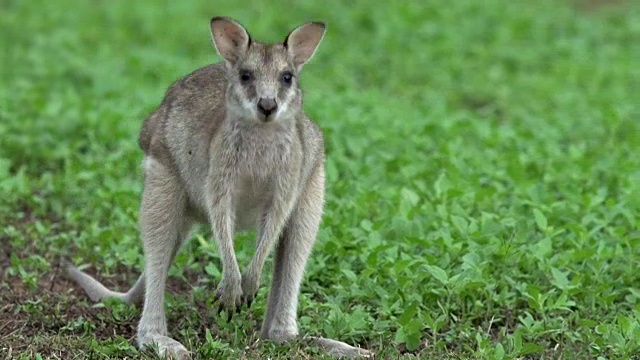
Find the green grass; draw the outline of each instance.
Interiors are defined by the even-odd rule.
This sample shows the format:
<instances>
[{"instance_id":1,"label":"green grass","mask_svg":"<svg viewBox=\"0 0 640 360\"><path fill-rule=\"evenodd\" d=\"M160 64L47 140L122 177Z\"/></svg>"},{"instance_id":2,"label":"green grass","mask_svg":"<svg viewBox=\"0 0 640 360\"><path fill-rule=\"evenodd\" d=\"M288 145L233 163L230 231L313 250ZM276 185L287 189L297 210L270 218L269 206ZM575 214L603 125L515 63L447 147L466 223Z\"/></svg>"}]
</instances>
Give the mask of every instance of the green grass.
<instances>
[{"instance_id":1,"label":"green grass","mask_svg":"<svg viewBox=\"0 0 640 360\"><path fill-rule=\"evenodd\" d=\"M138 237L137 214L142 184L137 134L146 115L159 103L167 86L178 77L217 59L210 41L208 21L214 14L237 17L258 40L279 41L295 25L313 19L327 20L330 30L303 76L306 110L324 130L327 141L327 200L324 219L302 288L299 312L302 332L336 338L377 351L378 358L472 359L631 359L640 355L640 7L632 2L601 6L590 0L579 4L556 1L462 1L318 2L284 1L278 4L199 1L41 1L3 0L0 4L0 350L0 358L141 358L133 343L140 309L111 301L96 309L58 270L58 258L66 255L120 290L133 283L144 263ZM280 346L258 340L257 333L265 308L265 286L251 309L228 322L208 310L220 275L220 261L206 227L183 249L172 268L168 309L171 334L195 352L196 358L319 358L321 353L301 342ZM251 258L252 238L244 235L237 245L241 266Z\"/></svg>"}]
</instances>

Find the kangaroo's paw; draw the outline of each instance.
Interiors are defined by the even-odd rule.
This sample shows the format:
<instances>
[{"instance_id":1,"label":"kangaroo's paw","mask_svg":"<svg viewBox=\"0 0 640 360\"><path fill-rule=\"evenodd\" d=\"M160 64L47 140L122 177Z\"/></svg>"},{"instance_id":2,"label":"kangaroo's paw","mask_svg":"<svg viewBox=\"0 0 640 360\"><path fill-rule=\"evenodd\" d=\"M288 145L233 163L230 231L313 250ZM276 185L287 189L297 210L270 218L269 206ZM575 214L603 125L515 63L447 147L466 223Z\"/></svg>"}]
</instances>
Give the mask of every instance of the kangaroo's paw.
<instances>
[{"instance_id":1,"label":"kangaroo's paw","mask_svg":"<svg viewBox=\"0 0 640 360\"><path fill-rule=\"evenodd\" d=\"M323 349L329 354L338 358L359 359L373 359L375 355L374 353L368 350L360 348L355 347L343 342L335 340L319 337L314 338L317 345Z\"/></svg>"},{"instance_id":2,"label":"kangaroo's paw","mask_svg":"<svg viewBox=\"0 0 640 360\"><path fill-rule=\"evenodd\" d=\"M161 357L165 359L178 360L190 360L191 356L190 352L179 342L169 337L161 335L148 335L141 342L142 347L149 346L155 344L158 353Z\"/></svg>"}]
</instances>

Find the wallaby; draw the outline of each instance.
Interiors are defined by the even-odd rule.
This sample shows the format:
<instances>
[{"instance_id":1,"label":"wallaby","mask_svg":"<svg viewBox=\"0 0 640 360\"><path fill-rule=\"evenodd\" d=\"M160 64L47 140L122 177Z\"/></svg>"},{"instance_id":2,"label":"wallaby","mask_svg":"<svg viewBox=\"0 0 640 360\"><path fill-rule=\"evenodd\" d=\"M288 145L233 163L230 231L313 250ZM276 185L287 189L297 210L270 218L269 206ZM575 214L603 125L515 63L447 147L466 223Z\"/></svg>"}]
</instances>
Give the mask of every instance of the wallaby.
<instances>
[{"instance_id":1,"label":"wallaby","mask_svg":"<svg viewBox=\"0 0 640 360\"><path fill-rule=\"evenodd\" d=\"M140 223L145 263L144 272L127 293L113 292L88 275L68 263L67 272L95 302L114 297L129 303L144 302L137 338L140 347L155 344L160 355L180 359L191 358L185 346L168 336L164 305L164 295L169 266L195 222L210 223L222 261L222 277L215 295L219 305L229 316L244 303L250 305L259 288L262 269L270 250L275 246L273 281L268 299L268 308L260 336L280 344L297 336L297 302L303 273L318 231L324 204L324 149L322 131L304 113L299 78L302 67L313 55L325 32L325 23L309 22L292 30L282 43L269 44L253 41L243 26L228 17L214 17L211 21L211 32L216 50L224 60L197 70L174 83L168 90L161 104L145 121L138 141L144 153L144 187L141 204ZM245 272L241 273L233 250L234 232L251 228L257 231L256 252ZM371 352L335 340L313 337L315 343L333 355L348 357L369 357Z\"/></svg>"}]
</instances>

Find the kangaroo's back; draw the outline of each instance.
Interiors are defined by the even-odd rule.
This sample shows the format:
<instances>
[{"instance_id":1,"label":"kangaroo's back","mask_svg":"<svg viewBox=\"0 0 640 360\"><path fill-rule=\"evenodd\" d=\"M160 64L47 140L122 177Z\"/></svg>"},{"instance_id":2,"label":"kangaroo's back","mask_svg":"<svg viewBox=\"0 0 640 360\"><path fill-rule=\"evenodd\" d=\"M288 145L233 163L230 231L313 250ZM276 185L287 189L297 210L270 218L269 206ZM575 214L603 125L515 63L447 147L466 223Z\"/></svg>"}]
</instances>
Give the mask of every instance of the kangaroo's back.
<instances>
[{"instance_id":1,"label":"kangaroo's back","mask_svg":"<svg viewBox=\"0 0 640 360\"><path fill-rule=\"evenodd\" d=\"M145 119L139 137L139 144L145 155L153 158L167 166L172 166L176 164L176 156L180 156L182 151L177 148L180 140L190 143L208 144L225 117L225 91L227 84L223 68L223 63L215 63L199 69L173 83L166 92L163 100L158 108ZM193 148L191 154L195 153ZM178 153L173 153L176 149Z\"/></svg>"}]
</instances>

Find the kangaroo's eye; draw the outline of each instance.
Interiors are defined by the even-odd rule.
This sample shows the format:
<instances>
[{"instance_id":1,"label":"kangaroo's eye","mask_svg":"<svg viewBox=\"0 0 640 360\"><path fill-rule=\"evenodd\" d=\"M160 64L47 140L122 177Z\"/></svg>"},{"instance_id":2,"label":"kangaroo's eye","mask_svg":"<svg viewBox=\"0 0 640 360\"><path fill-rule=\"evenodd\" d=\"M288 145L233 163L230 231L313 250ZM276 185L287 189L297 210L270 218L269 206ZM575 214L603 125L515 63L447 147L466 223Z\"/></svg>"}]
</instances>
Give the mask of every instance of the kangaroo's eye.
<instances>
[{"instance_id":1,"label":"kangaroo's eye","mask_svg":"<svg viewBox=\"0 0 640 360\"><path fill-rule=\"evenodd\" d=\"M290 85L292 82L293 75L291 72L287 71L284 71L282 75L282 80L285 84Z\"/></svg>"},{"instance_id":2,"label":"kangaroo's eye","mask_svg":"<svg viewBox=\"0 0 640 360\"><path fill-rule=\"evenodd\" d=\"M253 78L253 74L248 70L241 70L240 73L240 80L245 83L251 81Z\"/></svg>"}]
</instances>

